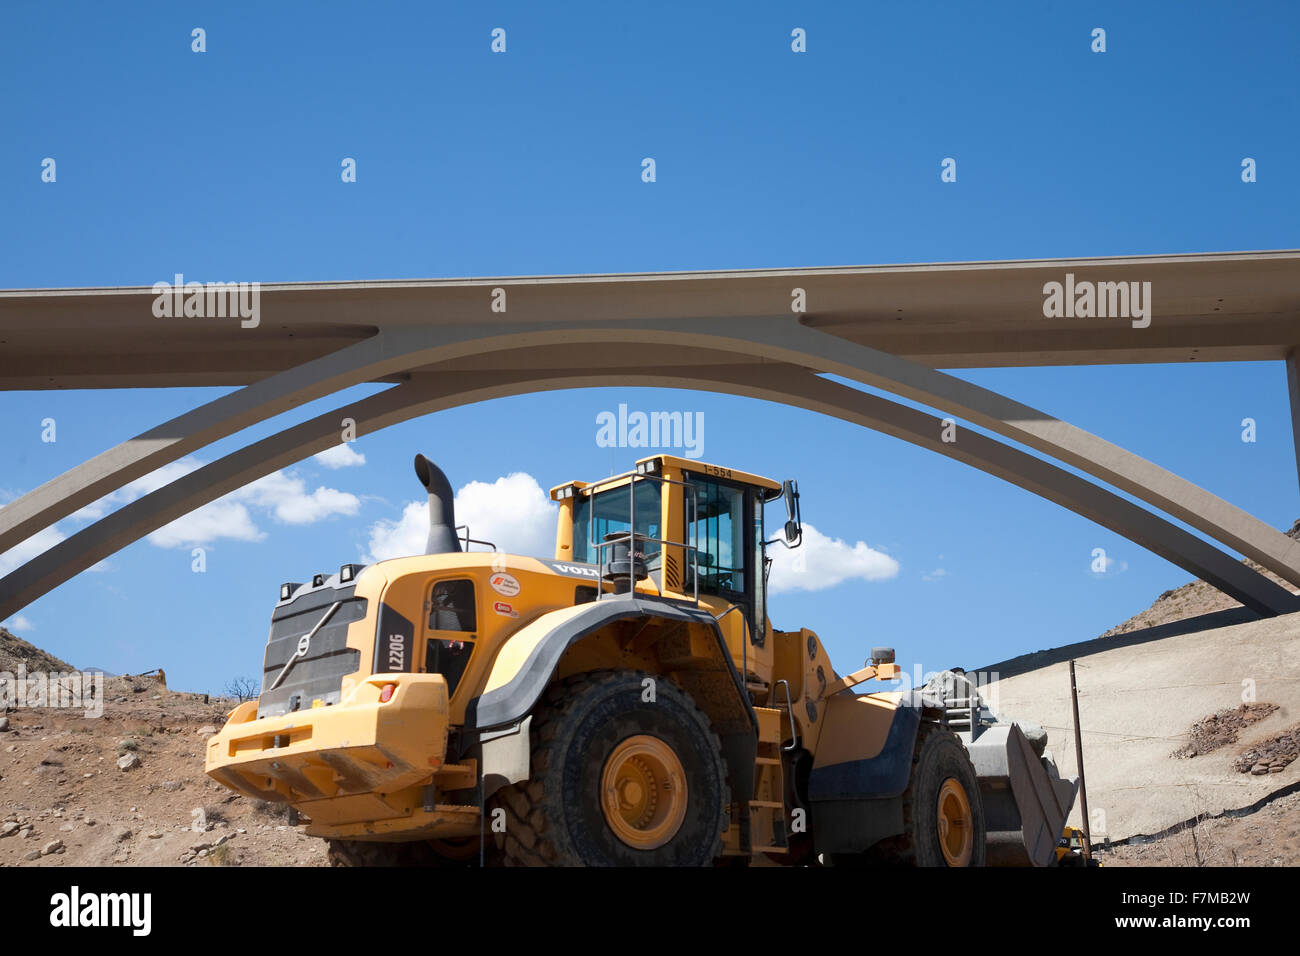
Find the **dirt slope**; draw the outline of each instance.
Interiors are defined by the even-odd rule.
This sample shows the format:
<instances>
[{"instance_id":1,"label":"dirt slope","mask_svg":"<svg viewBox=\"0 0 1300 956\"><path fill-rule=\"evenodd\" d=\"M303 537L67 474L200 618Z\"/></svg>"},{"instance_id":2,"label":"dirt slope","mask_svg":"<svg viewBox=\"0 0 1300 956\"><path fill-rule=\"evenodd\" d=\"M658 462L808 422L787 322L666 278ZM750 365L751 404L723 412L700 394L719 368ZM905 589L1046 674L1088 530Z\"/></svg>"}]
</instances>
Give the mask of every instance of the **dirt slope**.
<instances>
[{"instance_id":1,"label":"dirt slope","mask_svg":"<svg viewBox=\"0 0 1300 956\"><path fill-rule=\"evenodd\" d=\"M50 708L22 708L8 712L8 728L0 732L0 866L125 865L325 865L324 841L305 837L268 804L256 805L209 780L202 772L204 743L235 702L170 691L153 678L107 678L103 716L88 719L82 711ZM119 758L136 765L119 770Z\"/></svg>"}]
</instances>

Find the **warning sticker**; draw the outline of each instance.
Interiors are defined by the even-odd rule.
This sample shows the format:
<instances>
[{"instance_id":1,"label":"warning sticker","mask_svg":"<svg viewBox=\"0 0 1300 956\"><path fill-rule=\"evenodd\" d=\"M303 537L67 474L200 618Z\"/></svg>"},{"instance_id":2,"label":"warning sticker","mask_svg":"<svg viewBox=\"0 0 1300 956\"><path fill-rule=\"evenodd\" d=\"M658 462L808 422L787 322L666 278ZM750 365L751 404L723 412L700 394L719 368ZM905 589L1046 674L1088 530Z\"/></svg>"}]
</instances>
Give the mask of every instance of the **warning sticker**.
<instances>
[{"instance_id":1,"label":"warning sticker","mask_svg":"<svg viewBox=\"0 0 1300 956\"><path fill-rule=\"evenodd\" d=\"M517 596L521 590L520 582L512 575L504 572L495 572L489 579L489 583L493 590L500 594L509 597Z\"/></svg>"},{"instance_id":2,"label":"warning sticker","mask_svg":"<svg viewBox=\"0 0 1300 956\"><path fill-rule=\"evenodd\" d=\"M519 616L510 603L499 601L494 603L494 611L499 615L514 618Z\"/></svg>"}]
</instances>

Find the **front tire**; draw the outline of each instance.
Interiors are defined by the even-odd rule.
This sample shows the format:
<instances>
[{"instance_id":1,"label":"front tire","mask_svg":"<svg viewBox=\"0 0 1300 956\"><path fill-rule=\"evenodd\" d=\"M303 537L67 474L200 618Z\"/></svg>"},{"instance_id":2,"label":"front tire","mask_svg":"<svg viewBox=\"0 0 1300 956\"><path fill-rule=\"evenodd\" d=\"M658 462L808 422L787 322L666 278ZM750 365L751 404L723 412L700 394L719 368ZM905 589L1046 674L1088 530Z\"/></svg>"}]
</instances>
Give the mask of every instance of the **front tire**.
<instances>
[{"instance_id":1,"label":"front tire","mask_svg":"<svg viewBox=\"0 0 1300 956\"><path fill-rule=\"evenodd\" d=\"M903 796L904 833L879 843L870 856L881 862L896 865L928 867L976 867L985 865L986 827L976 774L965 748L955 733L940 724L922 723L918 729L909 784Z\"/></svg>"},{"instance_id":2,"label":"front tire","mask_svg":"<svg viewBox=\"0 0 1300 956\"><path fill-rule=\"evenodd\" d=\"M726 825L729 797L720 743L708 719L687 694L669 680L634 670L582 674L551 684L533 719L530 780L503 788L492 796L492 810L505 810L505 832L495 834L507 865L598 866L709 866L719 854ZM645 699L651 686L653 699Z\"/></svg>"}]
</instances>

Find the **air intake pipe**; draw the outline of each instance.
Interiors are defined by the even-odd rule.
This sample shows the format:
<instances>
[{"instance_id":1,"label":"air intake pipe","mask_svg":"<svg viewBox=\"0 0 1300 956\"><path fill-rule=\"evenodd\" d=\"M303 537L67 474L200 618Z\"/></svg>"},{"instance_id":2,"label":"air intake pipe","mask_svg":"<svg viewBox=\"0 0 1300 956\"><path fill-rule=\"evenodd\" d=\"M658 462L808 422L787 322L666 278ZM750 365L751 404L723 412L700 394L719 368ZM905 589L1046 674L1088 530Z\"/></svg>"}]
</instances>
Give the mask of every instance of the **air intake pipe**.
<instances>
[{"instance_id":1,"label":"air intake pipe","mask_svg":"<svg viewBox=\"0 0 1300 956\"><path fill-rule=\"evenodd\" d=\"M455 531L454 496L449 480L440 468L421 454L416 454L414 461L415 472L428 494L430 524L425 554L455 553L462 550Z\"/></svg>"}]
</instances>

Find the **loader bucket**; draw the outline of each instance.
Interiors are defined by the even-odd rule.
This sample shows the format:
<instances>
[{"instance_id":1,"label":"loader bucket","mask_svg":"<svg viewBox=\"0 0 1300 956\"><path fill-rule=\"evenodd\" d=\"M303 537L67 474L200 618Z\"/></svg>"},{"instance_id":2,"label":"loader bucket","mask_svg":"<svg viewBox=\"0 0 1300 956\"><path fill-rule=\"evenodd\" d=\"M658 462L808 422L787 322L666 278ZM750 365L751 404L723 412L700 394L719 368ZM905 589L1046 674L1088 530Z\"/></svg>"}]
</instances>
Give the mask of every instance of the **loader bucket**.
<instances>
[{"instance_id":1,"label":"loader bucket","mask_svg":"<svg viewBox=\"0 0 1300 956\"><path fill-rule=\"evenodd\" d=\"M1077 778L1063 779L1049 770L1046 761L1039 758L1016 724L995 724L981 727L973 742L968 732L960 734L967 748L979 782L987 830L986 863L990 866L1047 866L1054 862L1056 845L1074 801L1078 785Z\"/></svg>"}]
</instances>

